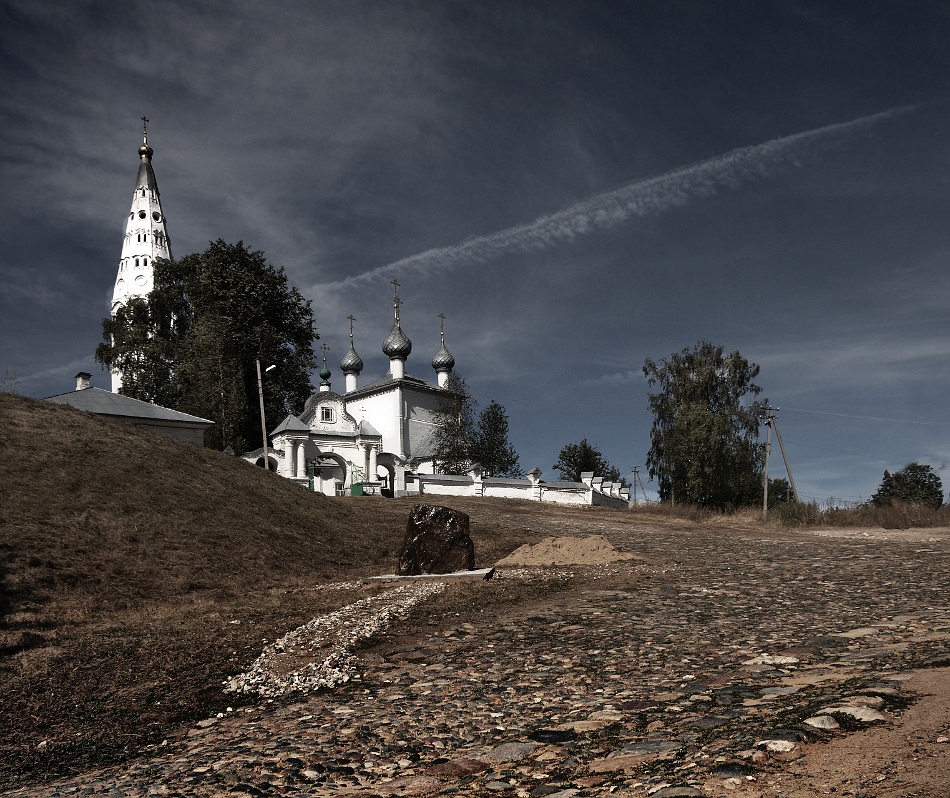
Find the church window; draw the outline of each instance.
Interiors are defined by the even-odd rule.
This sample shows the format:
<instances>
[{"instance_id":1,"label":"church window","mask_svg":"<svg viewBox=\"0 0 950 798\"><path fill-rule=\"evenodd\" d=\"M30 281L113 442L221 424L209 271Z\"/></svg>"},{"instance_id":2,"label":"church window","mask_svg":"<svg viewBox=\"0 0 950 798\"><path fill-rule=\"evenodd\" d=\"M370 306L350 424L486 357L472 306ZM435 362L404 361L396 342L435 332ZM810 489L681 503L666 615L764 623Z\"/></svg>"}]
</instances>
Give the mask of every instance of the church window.
<instances>
[{"instance_id":1,"label":"church window","mask_svg":"<svg viewBox=\"0 0 950 798\"><path fill-rule=\"evenodd\" d=\"M135 266L138 267L139 267L139 260L137 257L135 260Z\"/></svg>"},{"instance_id":2,"label":"church window","mask_svg":"<svg viewBox=\"0 0 950 798\"><path fill-rule=\"evenodd\" d=\"M161 216L157 211L153 211L152 216L153 220L157 222L161 220Z\"/></svg>"},{"instance_id":3,"label":"church window","mask_svg":"<svg viewBox=\"0 0 950 798\"><path fill-rule=\"evenodd\" d=\"M143 257L143 266L147 266L148 265L148 261L147 257Z\"/></svg>"},{"instance_id":4,"label":"church window","mask_svg":"<svg viewBox=\"0 0 950 798\"><path fill-rule=\"evenodd\" d=\"M321 422L326 423L332 423L334 420L334 416L332 407L327 406L323 406L320 408L321 414Z\"/></svg>"},{"instance_id":5,"label":"church window","mask_svg":"<svg viewBox=\"0 0 950 798\"><path fill-rule=\"evenodd\" d=\"M139 213L139 218L143 219L147 217L147 214L145 210L140 210Z\"/></svg>"}]
</instances>

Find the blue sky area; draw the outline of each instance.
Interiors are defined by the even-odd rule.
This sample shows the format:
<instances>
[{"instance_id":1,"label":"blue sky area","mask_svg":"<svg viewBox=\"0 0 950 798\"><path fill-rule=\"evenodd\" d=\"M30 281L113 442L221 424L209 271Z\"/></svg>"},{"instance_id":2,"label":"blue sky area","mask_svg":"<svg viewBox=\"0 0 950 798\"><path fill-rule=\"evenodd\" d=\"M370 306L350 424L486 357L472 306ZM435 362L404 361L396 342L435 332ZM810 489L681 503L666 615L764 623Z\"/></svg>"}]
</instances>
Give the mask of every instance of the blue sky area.
<instances>
[{"instance_id":1,"label":"blue sky area","mask_svg":"<svg viewBox=\"0 0 950 798\"><path fill-rule=\"evenodd\" d=\"M391 324L391 279L401 282L403 328L414 344L407 371L430 380L444 311L447 346L482 406L494 398L506 407L522 466L550 469L562 445L587 438L624 472L645 462L651 421L641 366L708 339L761 365L758 384L775 407L799 491L806 499L859 501L874 492L885 468L893 471L915 460L931 465L950 484L950 370L950 5L945 2L677 2L244 2L44 2L1 0L0 25L0 367L21 394L42 397L71 389L76 371L93 371L93 384L107 389L110 377L92 360L111 297L137 167L142 115L149 116L149 139L174 253L181 257L220 237L262 250L311 299L337 389L351 313L366 382L387 371L381 344Z\"/></svg>"}]
</instances>

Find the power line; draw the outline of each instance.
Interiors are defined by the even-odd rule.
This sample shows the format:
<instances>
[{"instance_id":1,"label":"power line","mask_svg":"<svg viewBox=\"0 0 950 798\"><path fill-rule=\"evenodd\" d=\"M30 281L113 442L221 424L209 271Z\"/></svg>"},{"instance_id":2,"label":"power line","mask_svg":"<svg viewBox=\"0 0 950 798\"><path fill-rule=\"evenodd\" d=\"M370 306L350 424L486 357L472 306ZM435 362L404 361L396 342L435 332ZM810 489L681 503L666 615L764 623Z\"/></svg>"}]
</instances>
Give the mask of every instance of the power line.
<instances>
[{"instance_id":1,"label":"power line","mask_svg":"<svg viewBox=\"0 0 950 798\"><path fill-rule=\"evenodd\" d=\"M889 462L889 459L851 452L849 451L836 449L797 442L789 440L787 443L812 448L855 456L875 460L882 462Z\"/></svg>"},{"instance_id":2,"label":"power line","mask_svg":"<svg viewBox=\"0 0 950 798\"><path fill-rule=\"evenodd\" d=\"M896 419L880 417L873 417L840 413L802 409L784 406L782 411L791 411L812 414L877 421L908 424L927 425L950 426L950 422L943 421L920 421L905 419Z\"/></svg>"}]
</instances>

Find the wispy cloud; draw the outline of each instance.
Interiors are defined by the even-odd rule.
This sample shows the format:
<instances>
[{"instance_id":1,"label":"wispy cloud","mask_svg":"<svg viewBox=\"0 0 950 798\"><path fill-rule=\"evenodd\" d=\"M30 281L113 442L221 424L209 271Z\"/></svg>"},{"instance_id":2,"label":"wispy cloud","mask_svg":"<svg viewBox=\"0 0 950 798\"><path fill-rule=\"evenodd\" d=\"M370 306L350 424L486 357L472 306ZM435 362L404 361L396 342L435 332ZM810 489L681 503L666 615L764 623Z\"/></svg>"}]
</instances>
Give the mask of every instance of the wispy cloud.
<instances>
[{"instance_id":1,"label":"wispy cloud","mask_svg":"<svg viewBox=\"0 0 950 798\"><path fill-rule=\"evenodd\" d=\"M613 227L632 217L656 214L685 204L694 199L708 197L723 188L734 188L746 182L773 174L780 169L796 163L797 159L819 143L870 127L893 117L913 110L915 106L906 106L745 147L653 177L635 181L593 196L553 214L543 216L531 222L490 234L473 237L453 246L431 249L325 286L325 288L343 288L360 286L381 278L415 273L423 276L465 265L488 261L508 254L544 250L596 230Z\"/></svg>"}]
</instances>

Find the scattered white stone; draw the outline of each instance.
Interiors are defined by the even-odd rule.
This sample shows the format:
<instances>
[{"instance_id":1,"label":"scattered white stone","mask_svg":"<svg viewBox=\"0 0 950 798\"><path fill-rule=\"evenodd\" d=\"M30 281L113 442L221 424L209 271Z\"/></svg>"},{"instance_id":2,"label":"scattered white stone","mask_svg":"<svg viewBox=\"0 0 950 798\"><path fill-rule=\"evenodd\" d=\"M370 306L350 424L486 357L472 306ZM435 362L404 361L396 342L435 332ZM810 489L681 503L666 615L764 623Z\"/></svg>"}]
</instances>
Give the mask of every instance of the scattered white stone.
<instances>
[{"instance_id":1,"label":"scattered white stone","mask_svg":"<svg viewBox=\"0 0 950 798\"><path fill-rule=\"evenodd\" d=\"M396 619L404 617L413 606L445 590L443 582L412 582L356 602L312 621L288 633L265 648L249 670L224 682L224 692L248 693L255 692L263 697L272 698L296 691L310 692L348 682L359 675L359 661L350 653L358 643L375 635ZM273 666L279 664L280 656L288 653L306 656L314 651L327 652L331 652L320 661L311 661L304 668L288 673L276 673Z\"/></svg>"},{"instance_id":2,"label":"scattered white stone","mask_svg":"<svg viewBox=\"0 0 950 798\"><path fill-rule=\"evenodd\" d=\"M876 627L863 627L835 634L836 637L843 637L852 639L877 634L881 631Z\"/></svg>"},{"instance_id":3,"label":"scattered white stone","mask_svg":"<svg viewBox=\"0 0 950 798\"><path fill-rule=\"evenodd\" d=\"M803 721L804 724L820 729L826 729L831 730L839 728L839 723L832 717L828 715L819 715L808 718Z\"/></svg>"},{"instance_id":4,"label":"scattered white stone","mask_svg":"<svg viewBox=\"0 0 950 798\"><path fill-rule=\"evenodd\" d=\"M756 745L766 747L766 750L779 753L786 753L792 751L796 747L796 743L789 740L761 740Z\"/></svg>"},{"instance_id":5,"label":"scattered white stone","mask_svg":"<svg viewBox=\"0 0 950 798\"><path fill-rule=\"evenodd\" d=\"M941 736L937 737L935 742L938 743L945 743L950 742L950 738L946 736Z\"/></svg>"},{"instance_id":6,"label":"scattered white stone","mask_svg":"<svg viewBox=\"0 0 950 798\"><path fill-rule=\"evenodd\" d=\"M859 706L838 706L826 708L822 711L825 713L833 713L835 712L849 715L862 722L871 722L875 721L886 720L886 716L875 709L869 707Z\"/></svg>"},{"instance_id":7,"label":"scattered white stone","mask_svg":"<svg viewBox=\"0 0 950 798\"><path fill-rule=\"evenodd\" d=\"M789 656L771 655L765 654L753 658L742 663L744 665L784 665L795 664L799 662L799 658Z\"/></svg>"}]
</instances>

